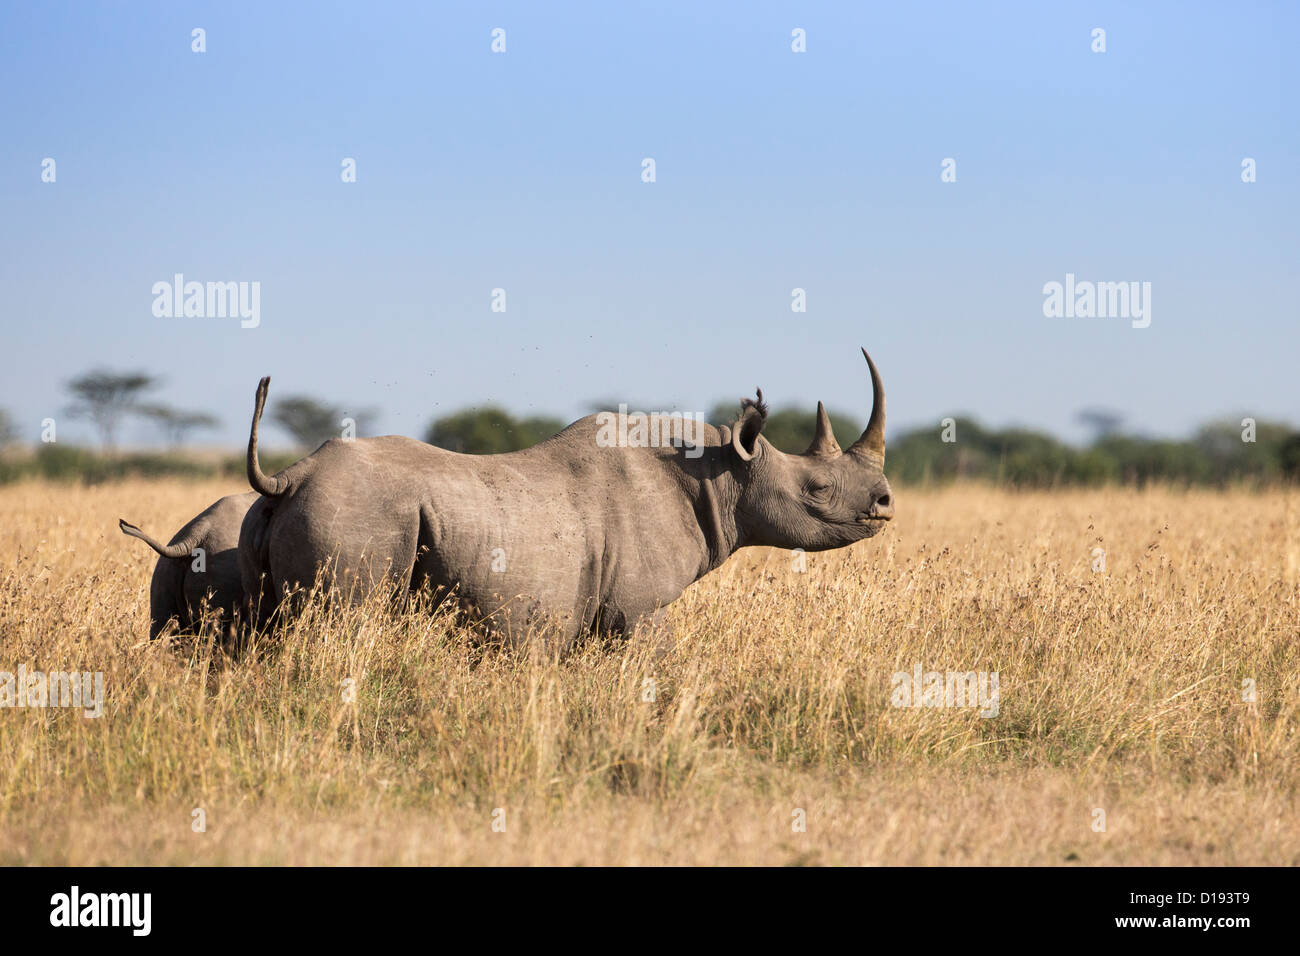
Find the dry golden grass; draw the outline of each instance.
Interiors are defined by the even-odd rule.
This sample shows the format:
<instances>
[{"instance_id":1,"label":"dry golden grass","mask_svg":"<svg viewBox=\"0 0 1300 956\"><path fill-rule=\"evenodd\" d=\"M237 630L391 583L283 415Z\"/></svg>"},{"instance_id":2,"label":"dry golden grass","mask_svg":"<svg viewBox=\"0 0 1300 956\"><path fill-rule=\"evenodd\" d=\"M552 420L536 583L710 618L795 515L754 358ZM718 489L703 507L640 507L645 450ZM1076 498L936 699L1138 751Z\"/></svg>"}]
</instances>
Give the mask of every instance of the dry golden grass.
<instances>
[{"instance_id":1,"label":"dry golden grass","mask_svg":"<svg viewBox=\"0 0 1300 956\"><path fill-rule=\"evenodd\" d=\"M789 552L744 551L672 606L675 647L663 654L648 642L589 646L566 658L484 649L444 617L315 607L299 625L234 662L193 641L179 651L145 641L151 552L115 529L121 515L164 537L234 485L139 481L87 489L27 483L0 489L0 669L104 671L108 705L97 721L68 710L0 708L0 863L683 863L1298 864L1300 494L1119 489L1018 494L973 487L900 493L900 517L882 536L846 551L807 555L807 573L795 573ZM890 675L919 663L927 669L999 672L1000 714L987 720L968 708L891 708ZM1106 572L1092 572L1093 547L1106 549ZM1243 701L1242 679L1254 679L1258 701ZM206 832L191 830L193 809L206 811ZM794 810L806 810L806 832L793 832ZM1105 832L1093 831L1096 808L1106 811ZM492 830L495 809L504 810L505 832Z\"/></svg>"}]
</instances>

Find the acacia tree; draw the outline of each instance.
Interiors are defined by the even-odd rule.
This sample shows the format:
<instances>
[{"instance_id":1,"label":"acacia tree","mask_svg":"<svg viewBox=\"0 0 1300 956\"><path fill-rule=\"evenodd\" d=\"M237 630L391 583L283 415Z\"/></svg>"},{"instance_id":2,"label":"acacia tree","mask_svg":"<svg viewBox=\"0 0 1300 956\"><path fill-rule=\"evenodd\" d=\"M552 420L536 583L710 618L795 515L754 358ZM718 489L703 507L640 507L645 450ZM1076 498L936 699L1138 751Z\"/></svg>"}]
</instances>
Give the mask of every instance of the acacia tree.
<instances>
[{"instance_id":1,"label":"acacia tree","mask_svg":"<svg viewBox=\"0 0 1300 956\"><path fill-rule=\"evenodd\" d=\"M195 429L209 429L221 424L218 418L204 412L175 409L169 406L157 405L139 406L139 413L154 420L163 431L170 447L176 448L182 445L187 435Z\"/></svg>"},{"instance_id":2,"label":"acacia tree","mask_svg":"<svg viewBox=\"0 0 1300 956\"><path fill-rule=\"evenodd\" d=\"M453 451L472 454L488 454L515 451L530 447L550 437L564 428L564 421L546 416L534 416L516 419L508 412L496 406L486 406L480 408L466 409L437 419L428 427L425 440L429 443Z\"/></svg>"},{"instance_id":3,"label":"acacia tree","mask_svg":"<svg viewBox=\"0 0 1300 956\"><path fill-rule=\"evenodd\" d=\"M372 409L365 409L350 415L342 408L328 404L308 396L289 396L277 402L272 413L273 419L290 433L299 446L314 447L331 438L340 437L344 417L351 417L355 423L358 434L362 433L375 414Z\"/></svg>"},{"instance_id":4,"label":"acacia tree","mask_svg":"<svg viewBox=\"0 0 1300 956\"><path fill-rule=\"evenodd\" d=\"M128 414L140 411L140 395L160 384L157 379L143 372L117 373L97 368L70 381L65 386L75 399L66 412L71 418L88 418L99 433L102 446L108 450L114 447L116 433L122 419Z\"/></svg>"},{"instance_id":5,"label":"acacia tree","mask_svg":"<svg viewBox=\"0 0 1300 956\"><path fill-rule=\"evenodd\" d=\"M4 409L0 409L0 448L4 447L17 439L18 435L18 431L9 412Z\"/></svg>"},{"instance_id":6,"label":"acacia tree","mask_svg":"<svg viewBox=\"0 0 1300 956\"><path fill-rule=\"evenodd\" d=\"M1076 419L1093 432L1094 441L1099 441L1118 433L1123 421L1123 416L1117 412L1102 408L1093 407L1083 409L1076 413Z\"/></svg>"}]
</instances>

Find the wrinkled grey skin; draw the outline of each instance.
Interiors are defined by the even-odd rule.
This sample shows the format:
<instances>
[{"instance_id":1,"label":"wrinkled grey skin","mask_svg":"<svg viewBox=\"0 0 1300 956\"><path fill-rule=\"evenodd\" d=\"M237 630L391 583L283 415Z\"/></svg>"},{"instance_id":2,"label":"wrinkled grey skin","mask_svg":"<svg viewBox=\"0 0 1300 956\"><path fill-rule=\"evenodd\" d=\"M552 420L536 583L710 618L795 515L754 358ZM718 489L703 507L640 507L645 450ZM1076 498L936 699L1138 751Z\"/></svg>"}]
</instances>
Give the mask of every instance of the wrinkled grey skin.
<instances>
[{"instance_id":1,"label":"wrinkled grey skin","mask_svg":"<svg viewBox=\"0 0 1300 956\"><path fill-rule=\"evenodd\" d=\"M741 547L761 545L819 551L848 545L878 533L893 515L892 492L883 474L885 393L869 356L874 408L867 429L855 444L842 453L819 402L817 434L804 455L782 454L760 434L768 411L761 401L744 400L740 419L730 427L703 425L704 448L599 447L597 415L581 419L546 441L520 452L481 456L458 454L400 436L328 442L272 478L262 474L257 458L257 431L270 380L259 383L248 453L249 483L264 496L249 512L240 535L242 584L265 618L292 585L310 585L324 566L326 587L354 601L374 587L454 589L460 602L477 610L489 628L517 642L530 624L549 622L570 639L584 632L624 633L647 621Z\"/></svg>"},{"instance_id":2,"label":"wrinkled grey skin","mask_svg":"<svg viewBox=\"0 0 1300 956\"><path fill-rule=\"evenodd\" d=\"M150 584L150 639L156 639L170 620L176 620L179 631L188 633L197 624L203 600L207 598L209 608L220 612L223 619L229 623L235 610L242 606L244 593L240 578L237 549L240 530L245 515L259 496L251 492L221 498L189 522L164 546L140 529L120 519L119 526L123 533L143 540L159 555ZM193 571L194 549L203 549L205 564L204 572Z\"/></svg>"}]
</instances>

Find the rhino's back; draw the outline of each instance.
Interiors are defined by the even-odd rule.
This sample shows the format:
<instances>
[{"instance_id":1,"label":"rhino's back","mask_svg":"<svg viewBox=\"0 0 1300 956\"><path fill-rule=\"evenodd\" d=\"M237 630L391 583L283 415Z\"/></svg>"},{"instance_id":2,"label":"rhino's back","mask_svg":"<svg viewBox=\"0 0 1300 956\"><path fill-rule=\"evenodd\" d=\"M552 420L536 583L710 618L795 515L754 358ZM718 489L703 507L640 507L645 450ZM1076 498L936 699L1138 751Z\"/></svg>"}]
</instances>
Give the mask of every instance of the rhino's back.
<instances>
[{"instance_id":1,"label":"rhino's back","mask_svg":"<svg viewBox=\"0 0 1300 956\"><path fill-rule=\"evenodd\" d=\"M241 526L245 515L259 496L255 491L241 494L225 496L212 504L180 529L168 543L176 544L193 536L195 541L194 546L202 548L209 553L237 547Z\"/></svg>"}]
</instances>

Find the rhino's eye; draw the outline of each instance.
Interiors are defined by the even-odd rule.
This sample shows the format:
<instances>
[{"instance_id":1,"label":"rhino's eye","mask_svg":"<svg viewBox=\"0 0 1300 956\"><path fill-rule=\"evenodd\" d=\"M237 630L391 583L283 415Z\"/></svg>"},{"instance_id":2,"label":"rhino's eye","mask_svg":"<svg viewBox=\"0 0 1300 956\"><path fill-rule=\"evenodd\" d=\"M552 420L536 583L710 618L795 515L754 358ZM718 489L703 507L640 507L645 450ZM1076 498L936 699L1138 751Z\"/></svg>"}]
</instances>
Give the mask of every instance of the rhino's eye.
<instances>
[{"instance_id":1,"label":"rhino's eye","mask_svg":"<svg viewBox=\"0 0 1300 956\"><path fill-rule=\"evenodd\" d=\"M824 498L828 496L832 490L832 484L827 481L819 479L813 479L808 482L806 486L806 493L810 496L816 498Z\"/></svg>"}]
</instances>

